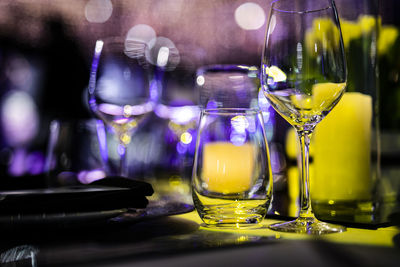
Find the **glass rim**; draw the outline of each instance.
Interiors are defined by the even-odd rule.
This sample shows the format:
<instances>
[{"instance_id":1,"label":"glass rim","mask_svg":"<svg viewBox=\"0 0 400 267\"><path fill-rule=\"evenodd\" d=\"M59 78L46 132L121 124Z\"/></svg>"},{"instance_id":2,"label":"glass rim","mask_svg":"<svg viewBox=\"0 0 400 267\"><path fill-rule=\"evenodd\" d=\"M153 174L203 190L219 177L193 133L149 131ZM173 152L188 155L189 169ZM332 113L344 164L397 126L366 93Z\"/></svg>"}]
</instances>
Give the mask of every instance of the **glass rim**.
<instances>
[{"instance_id":1,"label":"glass rim","mask_svg":"<svg viewBox=\"0 0 400 267\"><path fill-rule=\"evenodd\" d=\"M261 112L261 110L256 108L210 108L208 109L204 109L200 112L203 114L208 115L222 115L226 116L239 115L253 115L260 114Z\"/></svg>"},{"instance_id":2,"label":"glass rim","mask_svg":"<svg viewBox=\"0 0 400 267\"><path fill-rule=\"evenodd\" d=\"M278 2L286 1L288 0L274 0L271 4L271 9L278 12L292 14L305 14L309 13L320 12L332 8L332 5L328 5L320 8L310 9L306 9L298 11L294 10L286 9L287 10L283 9L274 7Z\"/></svg>"},{"instance_id":3,"label":"glass rim","mask_svg":"<svg viewBox=\"0 0 400 267\"><path fill-rule=\"evenodd\" d=\"M123 36L119 35L108 35L110 36L100 37L95 40L95 52L100 52L106 50L112 50L116 48L114 47L122 47L122 51L126 52L126 47L127 43L132 42L132 40L130 40ZM147 42L135 40L134 43L139 44L144 47L148 46Z\"/></svg>"},{"instance_id":4,"label":"glass rim","mask_svg":"<svg viewBox=\"0 0 400 267\"><path fill-rule=\"evenodd\" d=\"M253 65L233 64L214 64L212 65L206 65L198 68L196 72L197 76L208 72L212 73L227 72L234 72L249 73L253 72L257 73L259 72L259 68L258 67Z\"/></svg>"},{"instance_id":5,"label":"glass rim","mask_svg":"<svg viewBox=\"0 0 400 267\"><path fill-rule=\"evenodd\" d=\"M111 42L113 43L122 42L125 40L123 36L117 35L108 35L110 36L105 36L97 38L96 41Z\"/></svg>"}]
</instances>

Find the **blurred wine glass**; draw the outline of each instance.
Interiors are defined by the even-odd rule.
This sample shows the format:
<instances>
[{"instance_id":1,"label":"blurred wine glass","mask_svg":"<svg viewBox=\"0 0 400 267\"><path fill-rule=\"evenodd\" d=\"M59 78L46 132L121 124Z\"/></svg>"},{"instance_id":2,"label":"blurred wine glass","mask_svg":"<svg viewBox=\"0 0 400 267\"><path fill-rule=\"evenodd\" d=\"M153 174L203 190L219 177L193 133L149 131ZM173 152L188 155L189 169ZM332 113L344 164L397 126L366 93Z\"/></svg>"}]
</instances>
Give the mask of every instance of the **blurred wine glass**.
<instances>
[{"instance_id":1,"label":"blurred wine glass","mask_svg":"<svg viewBox=\"0 0 400 267\"><path fill-rule=\"evenodd\" d=\"M97 121L94 119L56 119L50 122L45 168L47 176L47 181L46 185L49 187L71 186L90 183L96 180L104 178L106 175L100 155L100 149L97 134Z\"/></svg>"},{"instance_id":2,"label":"blurred wine glass","mask_svg":"<svg viewBox=\"0 0 400 267\"><path fill-rule=\"evenodd\" d=\"M127 146L131 143L131 139L134 132L147 116L154 108L149 96L149 79L148 66L145 56L146 43L135 40L131 40L120 37L109 37L103 39L97 40L93 57L89 88L89 105L96 117L100 119L108 126L112 128L118 139L118 152L120 159L118 174L127 177L128 175L128 169L126 156Z\"/></svg>"}]
</instances>

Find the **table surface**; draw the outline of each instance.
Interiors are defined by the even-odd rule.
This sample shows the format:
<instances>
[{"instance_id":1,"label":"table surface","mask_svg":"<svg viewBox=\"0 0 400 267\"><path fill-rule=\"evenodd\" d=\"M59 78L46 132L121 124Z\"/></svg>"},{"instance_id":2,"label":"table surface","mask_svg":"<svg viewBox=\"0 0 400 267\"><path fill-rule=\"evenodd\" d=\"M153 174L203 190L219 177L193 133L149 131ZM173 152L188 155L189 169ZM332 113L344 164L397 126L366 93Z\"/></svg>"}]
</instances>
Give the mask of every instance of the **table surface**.
<instances>
[{"instance_id":1,"label":"table surface","mask_svg":"<svg viewBox=\"0 0 400 267\"><path fill-rule=\"evenodd\" d=\"M164 217L123 225L114 224L93 227L33 229L21 231L7 231L3 229L0 244L0 257L3 261L8 255L19 255L26 260L19 261L27 266L31 264L39 266L186 266L245 266L249 264L280 266L400 266L400 229L394 226L371 229L348 228L344 233L313 236L303 234L281 233L270 230L266 227L277 220L265 219L258 229L212 229L204 226L195 211L184 214Z\"/></svg>"}]
</instances>

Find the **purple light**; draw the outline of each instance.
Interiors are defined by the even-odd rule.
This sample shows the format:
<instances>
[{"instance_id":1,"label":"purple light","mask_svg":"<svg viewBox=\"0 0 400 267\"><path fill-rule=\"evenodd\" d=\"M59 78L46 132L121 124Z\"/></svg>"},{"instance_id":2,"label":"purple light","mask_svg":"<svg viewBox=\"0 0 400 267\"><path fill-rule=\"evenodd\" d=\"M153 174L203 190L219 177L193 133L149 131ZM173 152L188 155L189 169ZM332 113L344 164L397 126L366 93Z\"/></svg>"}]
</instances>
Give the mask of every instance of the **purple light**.
<instances>
[{"instance_id":1,"label":"purple light","mask_svg":"<svg viewBox=\"0 0 400 267\"><path fill-rule=\"evenodd\" d=\"M184 107L172 109L171 116L171 120L176 123L179 124L183 124L187 123L192 120L198 116L199 111L197 106L184 106Z\"/></svg>"},{"instance_id":2,"label":"purple light","mask_svg":"<svg viewBox=\"0 0 400 267\"><path fill-rule=\"evenodd\" d=\"M8 172L13 176L20 176L24 174L25 172L25 166L26 150L24 149L16 149L14 152Z\"/></svg>"},{"instance_id":3,"label":"purple light","mask_svg":"<svg viewBox=\"0 0 400 267\"><path fill-rule=\"evenodd\" d=\"M158 87L157 80L152 80L150 84L149 90L150 94L150 98L152 102L156 103L158 99L159 95L159 91Z\"/></svg>"},{"instance_id":4,"label":"purple light","mask_svg":"<svg viewBox=\"0 0 400 267\"><path fill-rule=\"evenodd\" d=\"M114 123L119 124L124 124L130 121L129 120L128 118L122 118L114 120Z\"/></svg>"},{"instance_id":5,"label":"purple light","mask_svg":"<svg viewBox=\"0 0 400 267\"><path fill-rule=\"evenodd\" d=\"M183 144L182 142L178 142L176 148L176 149L179 154L185 154L187 151L187 145Z\"/></svg>"},{"instance_id":6,"label":"purple light","mask_svg":"<svg viewBox=\"0 0 400 267\"><path fill-rule=\"evenodd\" d=\"M206 106L207 109L216 109L218 107L218 103L216 101L212 100L208 102Z\"/></svg>"},{"instance_id":7,"label":"purple light","mask_svg":"<svg viewBox=\"0 0 400 267\"><path fill-rule=\"evenodd\" d=\"M155 114L161 118L169 119L175 123L181 125L183 125L193 120L198 118L200 111L199 107L197 106L168 106L160 104L155 108Z\"/></svg>"},{"instance_id":8,"label":"purple light","mask_svg":"<svg viewBox=\"0 0 400 267\"><path fill-rule=\"evenodd\" d=\"M44 155L40 152L31 152L33 153L29 154L26 160L27 161L26 166L27 169L29 173L33 175L37 175L43 172L44 170L44 165L45 159Z\"/></svg>"},{"instance_id":9,"label":"purple light","mask_svg":"<svg viewBox=\"0 0 400 267\"><path fill-rule=\"evenodd\" d=\"M96 126L97 134L99 145L101 157L103 161L104 162L108 162L107 142L107 139L106 132L104 124L101 120L97 120L96 122Z\"/></svg>"},{"instance_id":10,"label":"purple light","mask_svg":"<svg viewBox=\"0 0 400 267\"><path fill-rule=\"evenodd\" d=\"M100 56L103 48L104 42L101 40L97 40L95 48L94 59L92 63L90 76L89 85L89 92L91 95L93 94L96 87L96 81L97 71L99 63Z\"/></svg>"},{"instance_id":11,"label":"purple light","mask_svg":"<svg viewBox=\"0 0 400 267\"><path fill-rule=\"evenodd\" d=\"M121 156L125 155L126 149L124 146L125 145L119 144L117 150L119 155Z\"/></svg>"},{"instance_id":12,"label":"purple light","mask_svg":"<svg viewBox=\"0 0 400 267\"><path fill-rule=\"evenodd\" d=\"M141 115L151 111L153 109L153 105L151 102L147 102L139 105L129 105L121 106L107 103L103 103L99 105L98 106L98 110L103 113L108 115L119 116L123 116L127 117L132 116Z\"/></svg>"},{"instance_id":13,"label":"purple light","mask_svg":"<svg viewBox=\"0 0 400 267\"><path fill-rule=\"evenodd\" d=\"M78 179L81 183L86 184L102 179L105 177L106 177L106 173L102 170L95 169L97 170L86 171L82 171L78 173Z\"/></svg>"},{"instance_id":14,"label":"purple light","mask_svg":"<svg viewBox=\"0 0 400 267\"><path fill-rule=\"evenodd\" d=\"M239 146L243 145L246 141L247 137L246 134L242 133L232 132L230 136L230 139L231 143L235 145L235 146Z\"/></svg>"},{"instance_id":15,"label":"purple light","mask_svg":"<svg viewBox=\"0 0 400 267\"><path fill-rule=\"evenodd\" d=\"M103 113L109 115L116 115L114 116L123 115L124 113L124 108L118 105L110 104L106 103L103 103L98 106L98 110Z\"/></svg>"},{"instance_id":16,"label":"purple light","mask_svg":"<svg viewBox=\"0 0 400 267\"><path fill-rule=\"evenodd\" d=\"M235 132L240 133L245 133L247 128L249 127L249 123L245 116L236 116L235 117L231 119L231 125Z\"/></svg>"},{"instance_id":17,"label":"purple light","mask_svg":"<svg viewBox=\"0 0 400 267\"><path fill-rule=\"evenodd\" d=\"M262 112L264 122L265 130L267 136L267 140L271 140L273 136L273 126L275 123L275 119L274 115L275 115L273 108L270 104L268 100L266 98L263 93L263 90L260 90L258 96L258 103L259 107Z\"/></svg>"},{"instance_id":18,"label":"purple light","mask_svg":"<svg viewBox=\"0 0 400 267\"><path fill-rule=\"evenodd\" d=\"M277 83L273 78L269 77L267 79L267 83L269 87L274 88L276 88L277 84Z\"/></svg>"},{"instance_id":19,"label":"purple light","mask_svg":"<svg viewBox=\"0 0 400 267\"><path fill-rule=\"evenodd\" d=\"M130 106L129 105L130 109L129 115L140 115L144 114L153 110L153 104L150 102L146 102L146 103L138 105Z\"/></svg>"},{"instance_id":20,"label":"purple light","mask_svg":"<svg viewBox=\"0 0 400 267\"><path fill-rule=\"evenodd\" d=\"M255 121L252 117L249 121L249 126L247 127L247 131L250 133L255 133L257 130L257 126Z\"/></svg>"}]
</instances>

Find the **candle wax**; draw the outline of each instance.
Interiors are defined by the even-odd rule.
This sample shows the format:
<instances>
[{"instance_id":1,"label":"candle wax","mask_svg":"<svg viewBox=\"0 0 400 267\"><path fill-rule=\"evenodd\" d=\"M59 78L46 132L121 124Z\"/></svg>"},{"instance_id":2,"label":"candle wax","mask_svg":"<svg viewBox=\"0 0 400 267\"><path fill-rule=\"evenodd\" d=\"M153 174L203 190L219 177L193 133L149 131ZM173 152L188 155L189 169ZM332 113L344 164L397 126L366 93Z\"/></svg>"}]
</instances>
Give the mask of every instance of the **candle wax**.
<instances>
[{"instance_id":1,"label":"candle wax","mask_svg":"<svg viewBox=\"0 0 400 267\"><path fill-rule=\"evenodd\" d=\"M252 184L252 180L254 164L254 149L253 145L247 143L237 146L229 142L215 142L211 143L205 144L203 152L203 163L202 180L206 185L208 191L225 194L238 193L248 191Z\"/></svg>"},{"instance_id":2,"label":"candle wax","mask_svg":"<svg viewBox=\"0 0 400 267\"><path fill-rule=\"evenodd\" d=\"M316 128L313 142L314 146L314 166L315 176L311 178L311 191L313 200L367 200L370 198L372 186L370 154L371 144L372 107L372 100L371 96L366 95L354 92L344 93L342 98L337 105L331 112Z\"/></svg>"}]
</instances>

